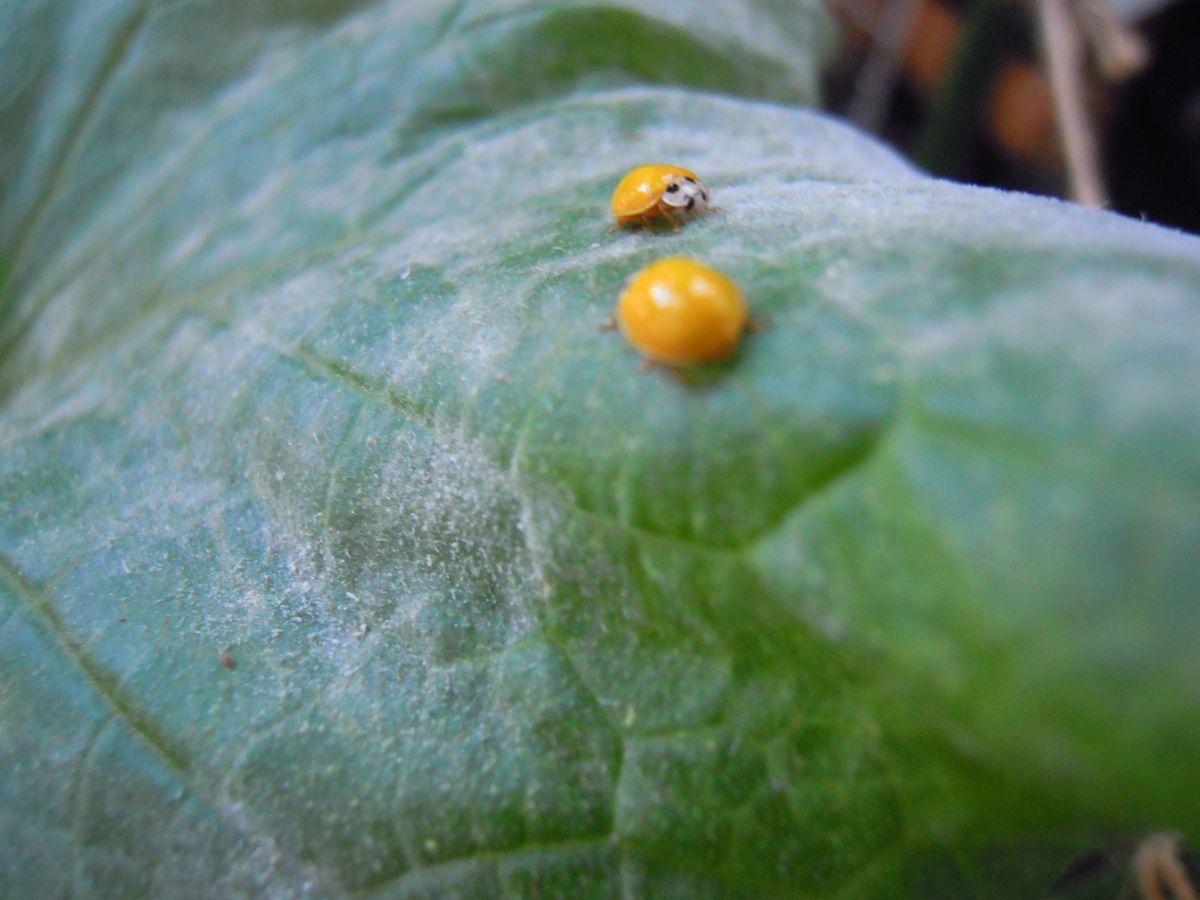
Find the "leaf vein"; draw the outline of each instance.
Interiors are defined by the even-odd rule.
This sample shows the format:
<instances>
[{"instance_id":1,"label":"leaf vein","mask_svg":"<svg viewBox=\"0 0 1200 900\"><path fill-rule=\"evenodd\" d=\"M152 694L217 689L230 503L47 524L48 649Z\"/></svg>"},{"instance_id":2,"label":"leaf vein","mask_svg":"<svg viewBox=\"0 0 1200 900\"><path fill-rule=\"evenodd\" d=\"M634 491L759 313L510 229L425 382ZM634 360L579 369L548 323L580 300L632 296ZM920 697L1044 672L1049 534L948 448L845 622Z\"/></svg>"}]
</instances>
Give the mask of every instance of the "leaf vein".
<instances>
[{"instance_id":1,"label":"leaf vein","mask_svg":"<svg viewBox=\"0 0 1200 900\"><path fill-rule=\"evenodd\" d=\"M567 853L597 846L602 847L613 843L615 837L610 830L602 834L586 835L555 841L534 842L501 849L475 852L414 868L376 883L364 885L353 892L353 896L372 896L395 887L403 882L434 875L441 871L450 871L467 863L478 862L500 863L506 860L545 853Z\"/></svg>"},{"instance_id":2,"label":"leaf vein","mask_svg":"<svg viewBox=\"0 0 1200 900\"><path fill-rule=\"evenodd\" d=\"M827 472L804 489L797 498L786 504L775 518L761 529L738 543L720 544L651 529L584 506L564 485L539 479L517 466L512 468L514 476L528 478L534 482L558 489L570 497L572 509L601 524L628 532L642 538L674 544L707 554L742 556L753 551L756 546L773 535L797 512L814 498L832 489L870 463L898 425L898 419L894 418L878 428ZM328 377L365 396L376 399L426 427L434 427L432 411L417 400L393 388L374 384L371 378L340 361L329 359L300 345L289 346L274 336L257 329L242 327L238 331L266 348L314 373ZM210 317L211 321L226 325L231 324Z\"/></svg>"},{"instance_id":3,"label":"leaf vein","mask_svg":"<svg viewBox=\"0 0 1200 900\"><path fill-rule=\"evenodd\" d=\"M0 306L1 310L6 304L13 274L35 231L61 186L63 170L79 148L80 138L97 109L99 102L147 20L150 7L149 0L142 0L128 20L119 27L95 77L65 131L58 151L45 176L42 187L19 228L10 253L0 260ZM12 334L0 346L0 357L20 339L32 321L19 322Z\"/></svg>"},{"instance_id":4,"label":"leaf vein","mask_svg":"<svg viewBox=\"0 0 1200 900\"><path fill-rule=\"evenodd\" d=\"M49 597L25 578L16 565L4 555L0 553L0 577L9 583L12 591L35 617L44 624L61 650L82 674L89 685L103 700L117 718L175 772L183 774L189 770L190 764L187 754L173 743L163 731L144 714L139 712L119 690L115 679L89 657L80 643L72 637L56 611Z\"/></svg>"},{"instance_id":5,"label":"leaf vein","mask_svg":"<svg viewBox=\"0 0 1200 900\"><path fill-rule=\"evenodd\" d=\"M105 729L113 721L113 717L106 715L97 723L88 736L81 751L73 786L70 804L72 811L72 829L75 851L75 864L73 868L73 893L78 896L84 895L83 884L84 843L82 834L86 800L85 796L91 767L95 758L95 750Z\"/></svg>"}]
</instances>

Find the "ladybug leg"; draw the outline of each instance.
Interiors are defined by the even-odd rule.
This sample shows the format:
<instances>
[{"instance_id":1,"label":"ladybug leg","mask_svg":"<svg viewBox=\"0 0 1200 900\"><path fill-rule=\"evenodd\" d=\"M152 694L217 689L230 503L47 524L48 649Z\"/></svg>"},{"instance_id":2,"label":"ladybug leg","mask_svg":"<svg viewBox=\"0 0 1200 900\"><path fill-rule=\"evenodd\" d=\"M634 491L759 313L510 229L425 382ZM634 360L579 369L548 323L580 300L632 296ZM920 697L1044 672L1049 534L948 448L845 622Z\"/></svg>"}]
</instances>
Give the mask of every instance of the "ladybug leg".
<instances>
[{"instance_id":1,"label":"ladybug leg","mask_svg":"<svg viewBox=\"0 0 1200 900\"><path fill-rule=\"evenodd\" d=\"M675 231L679 231L681 227L681 223L675 214L673 208L664 203L661 200L645 214L648 219L659 216L670 222Z\"/></svg>"},{"instance_id":2,"label":"ladybug leg","mask_svg":"<svg viewBox=\"0 0 1200 900\"><path fill-rule=\"evenodd\" d=\"M769 316L764 314L750 317L747 323L747 330L752 333L760 333L770 329L775 325Z\"/></svg>"},{"instance_id":3,"label":"ladybug leg","mask_svg":"<svg viewBox=\"0 0 1200 900\"><path fill-rule=\"evenodd\" d=\"M639 370L643 373L648 373L653 371L660 365L655 360L648 358L643 358L639 366Z\"/></svg>"},{"instance_id":4,"label":"ladybug leg","mask_svg":"<svg viewBox=\"0 0 1200 900\"><path fill-rule=\"evenodd\" d=\"M603 333L607 333L616 330L617 326L616 316L610 315L599 326L599 330Z\"/></svg>"}]
</instances>

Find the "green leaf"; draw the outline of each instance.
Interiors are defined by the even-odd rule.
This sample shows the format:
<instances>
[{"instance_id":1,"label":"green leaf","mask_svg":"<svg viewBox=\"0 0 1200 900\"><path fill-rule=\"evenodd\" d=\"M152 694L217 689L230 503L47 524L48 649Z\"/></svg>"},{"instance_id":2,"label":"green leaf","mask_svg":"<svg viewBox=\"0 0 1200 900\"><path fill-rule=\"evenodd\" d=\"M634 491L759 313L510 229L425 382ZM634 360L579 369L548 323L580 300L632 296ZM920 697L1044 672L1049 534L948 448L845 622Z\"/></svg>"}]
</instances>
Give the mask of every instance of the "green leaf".
<instances>
[{"instance_id":1,"label":"green leaf","mask_svg":"<svg viewBox=\"0 0 1200 900\"><path fill-rule=\"evenodd\" d=\"M1158 827L1200 833L1200 612L1200 240L1106 214L925 179L863 136L820 116L758 101L812 99L820 21L815 6L539 3L46 3L0 5L0 511L0 894L7 896L1027 896L1041 894L1079 857ZM663 254L693 254L730 273L771 327L748 338L735 361L694 371L642 373L624 341L597 330L631 272ZM608 191L629 166L676 159L704 174L721 209L678 230L618 231L607 222Z\"/></svg>"}]
</instances>

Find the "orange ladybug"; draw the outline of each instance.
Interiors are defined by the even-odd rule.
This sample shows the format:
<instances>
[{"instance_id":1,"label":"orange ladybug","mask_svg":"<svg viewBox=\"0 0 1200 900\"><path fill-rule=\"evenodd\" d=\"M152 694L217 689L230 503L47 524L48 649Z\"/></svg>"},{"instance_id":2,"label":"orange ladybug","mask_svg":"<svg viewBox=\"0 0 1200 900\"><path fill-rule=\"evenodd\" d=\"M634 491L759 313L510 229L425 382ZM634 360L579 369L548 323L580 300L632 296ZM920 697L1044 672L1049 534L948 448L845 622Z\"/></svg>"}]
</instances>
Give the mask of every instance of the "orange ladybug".
<instances>
[{"instance_id":1,"label":"orange ladybug","mask_svg":"<svg viewBox=\"0 0 1200 900\"><path fill-rule=\"evenodd\" d=\"M674 366L724 359L731 356L750 321L747 306L741 291L734 282L722 273L695 260L683 257L667 257L647 266L629 280L618 301L616 323L627 340L650 362Z\"/></svg>"},{"instance_id":2,"label":"orange ladybug","mask_svg":"<svg viewBox=\"0 0 1200 900\"><path fill-rule=\"evenodd\" d=\"M704 211L710 207L709 191L693 172L680 166L656 164L641 166L632 170L621 179L612 195L611 212L620 224L634 224L648 221L658 217L665 217L678 226L674 213L684 214Z\"/></svg>"}]
</instances>

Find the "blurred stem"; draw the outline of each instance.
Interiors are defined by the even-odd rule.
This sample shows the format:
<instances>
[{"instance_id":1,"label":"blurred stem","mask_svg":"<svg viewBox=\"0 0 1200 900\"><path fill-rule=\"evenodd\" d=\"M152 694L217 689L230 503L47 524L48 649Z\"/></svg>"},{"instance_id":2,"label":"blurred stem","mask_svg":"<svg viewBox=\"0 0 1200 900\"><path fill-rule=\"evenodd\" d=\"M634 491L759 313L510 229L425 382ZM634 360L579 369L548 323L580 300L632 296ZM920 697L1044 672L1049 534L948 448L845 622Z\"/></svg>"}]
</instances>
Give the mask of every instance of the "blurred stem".
<instances>
[{"instance_id":1,"label":"blurred stem","mask_svg":"<svg viewBox=\"0 0 1200 900\"><path fill-rule=\"evenodd\" d=\"M1168 894L1175 900L1200 900L1198 893L1181 858L1181 836L1173 833L1157 833L1149 836L1141 843L1135 857L1135 871L1142 900L1165 900ZM1164 885L1167 890L1160 890Z\"/></svg>"},{"instance_id":2,"label":"blurred stem","mask_svg":"<svg viewBox=\"0 0 1200 900\"><path fill-rule=\"evenodd\" d=\"M977 130L979 110L985 108L984 94L989 89L1019 19L1014 8L996 0L974 0L969 7L949 71L941 84L922 132L916 144L915 157L922 166L934 174L950 177L962 177L967 155Z\"/></svg>"},{"instance_id":3,"label":"blurred stem","mask_svg":"<svg viewBox=\"0 0 1200 900\"><path fill-rule=\"evenodd\" d=\"M1107 201L1098 161L1096 140L1087 111L1084 76L1083 42L1076 22L1067 6L1068 0L1036 0L1039 29L1055 108L1059 134L1065 157L1072 198L1086 206L1103 207Z\"/></svg>"},{"instance_id":4,"label":"blurred stem","mask_svg":"<svg viewBox=\"0 0 1200 900\"><path fill-rule=\"evenodd\" d=\"M847 110L847 117L868 131L877 133L881 131L904 57L920 0L888 0L871 29L872 48L857 81L854 95Z\"/></svg>"},{"instance_id":5,"label":"blurred stem","mask_svg":"<svg viewBox=\"0 0 1200 900\"><path fill-rule=\"evenodd\" d=\"M1134 29L1122 22L1108 0L1075 0L1074 12L1079 25L1087 38L1101 72L1108 81L1119 82L1142 70L1149 60L1149 46L1144 37Z\"/></svg>"}]
</instances>

